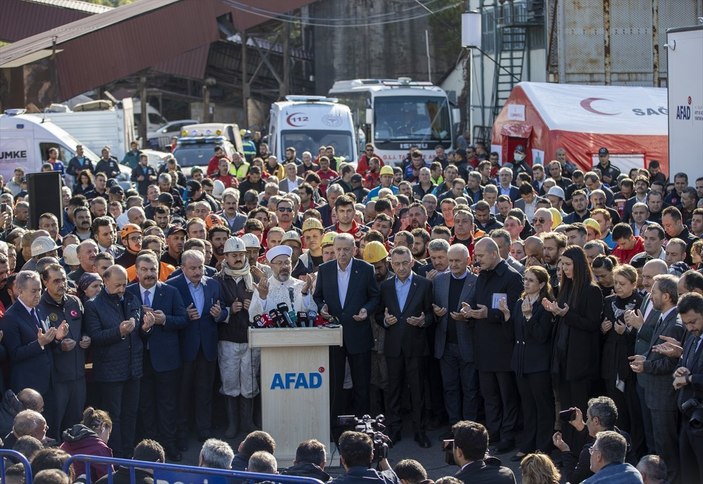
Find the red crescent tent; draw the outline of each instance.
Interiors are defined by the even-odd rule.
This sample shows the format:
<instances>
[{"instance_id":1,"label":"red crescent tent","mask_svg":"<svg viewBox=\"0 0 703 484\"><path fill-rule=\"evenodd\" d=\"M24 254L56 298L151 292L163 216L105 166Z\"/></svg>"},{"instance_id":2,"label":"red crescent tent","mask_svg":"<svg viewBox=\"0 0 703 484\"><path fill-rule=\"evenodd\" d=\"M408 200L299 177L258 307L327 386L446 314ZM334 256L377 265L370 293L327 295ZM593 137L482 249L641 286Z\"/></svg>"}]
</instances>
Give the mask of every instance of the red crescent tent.
<instances>
[{"instance_id":1,"label":"red crescent tent","mask_svg":"<svg viewBox=\"0 0 703 484\"><path fill-rule=\"evenodd\" d=\"M523 82L514 88L494 124L492 134L492 150L501 153L501 162L509 162L516 145L525 145L528 163L544 163L554 159L556 150L562 147L566 150L568 158L584 170L588 170L598 162L597 154L600 147L609 148L611 162L625 173L632 167L644 168L650 160L659 160L663 171L668 173L668 125L667 92L666 88L655 88L620 86L600 86Z\"/></svg>"}]
</instances>

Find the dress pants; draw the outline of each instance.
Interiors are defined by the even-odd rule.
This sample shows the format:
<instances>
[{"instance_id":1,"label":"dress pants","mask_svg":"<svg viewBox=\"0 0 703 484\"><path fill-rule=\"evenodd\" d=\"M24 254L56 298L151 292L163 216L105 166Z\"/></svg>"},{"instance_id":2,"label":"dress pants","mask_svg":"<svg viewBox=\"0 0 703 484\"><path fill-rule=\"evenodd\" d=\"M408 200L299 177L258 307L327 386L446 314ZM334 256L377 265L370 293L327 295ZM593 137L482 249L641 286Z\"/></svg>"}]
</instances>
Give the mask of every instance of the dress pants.
<instances>
[{"instance_id":1,"label":"dress pants","mask_svg":"<svg viewBox=\"0 0 703 484\"><path fill-rule=\"evenodd\" d=\"M450 425L462 420L478 421L479 401L478 373L473 362L467 363L461 358L458 344L447 343L442 357L439 362L444 390L444 401Z\"/></svg>"},{"instance_id":2,"label":"dress pants","mask_svg":"<svg viewBox=\"0 0 703 484\"><path fill-rule=\"evenodd\" d=\"M387 427L392 434L402 429L401 401L405 386L409 387L411 399L411 407L414 432L425 431L426 423L424 419L424 385L426 357L422 356L407 357L402 355L398 357L386 357L388 372L388 388L389 396L388 420Z\"/></svg>"},{"instance_id":3,"label":"dress pants","mask_svg":"<svg viewBox=\"0 0 703 484\"><path fill-rule=\"evenodd\" d=\"M645 401L644 387L638 382L636 389L639 399L643 422L643 427L647 449L647 454L656 454L653 432L652 425L652 417L651 412ZM678 465L678 456L677 458L677 467ZM678 429L678 426L674 427Z\"/></svg>"},{"instance_id":4,"label":"dress pants","mask_svg":"<svg viewBox=\"0 0 703 484\"><path fill-rule=\"evenodd\" d=\"M681 468L681 484L699 484L703 483L703 436L697 436L693 434L689 427L687 418L683 418L679 435L679 449Z\"/></svg>"},{"instance_id":5,"label":"dress pants","mask_svg":"<svg viewBox=\"0 0 703 484\"><path fill-rule=\"evenodd\" d=\"M337 416L344 414L347 404L343 398L345 373L345 359L348 360L353 385L352 392L352 412L359 417L369 413L370 399L371 357L371 351L355 354L349 354L344 346L340 347L330 347L330 371L331 393L330 401L332 414L331 419L332 425L335 425Z\"/></svg>"},{"instance_id":6,"label":"dress pants","mask_svg":"<svg viewBox=\"0 0 703 484\"><path fill-rule=\"evenodd\" d=\"M617 426L630 434L632 451L634 455L638 457L642 455L645 447L645 438L642 421L641 407L636 389L637 383L633 378L625 382L625 391L623 392L617 389L613 379L604 380L604 385L606 389L606 395L613 399L618 410L618 415Z\"/></svg>"},{"instance_id":7,"label":"dress pants","mask_svg":"<svg viewBox=\"0 0 703 484\"><path fill-rule=\"evenodd\" d=\"M651 413L655 453L665 461L667 469L667 478L670 483L678 483L681 476L680 473L679 451L678 453L679 441L679 412L677 409L669 410L658 410L652 409Z\"/></svg>"},{"instance_id":8,"label":"dress pants","mask_svg":"<svg viewBox=\"0 0 703 484\"><path fill-rule=\"evenodd\" d=\"M216 361L207 361L201 349L199 350L194 361L184 362L180 387L178 419L178 438L185 441L189 432L189 423L194 421L198 436L209 436L211 432L212 412L212 394L216 370ZM195 414L193 419L193 409Z\"/></svg>"},{"instance_id":9,"label":"dress pants","mask_svg":"<svg viewBox=\"0 0 703 484\"><path fill-rule=\"evenodd\" d=\"M134 450L136 426L140 391L140 378L133 378L129 380L117 382L99 382L101 409L107 411L111 417L113 424L112 430L108 444L113 451L115 457L130 458Z\"/></svg>"},{"instance_id":10,"label":"dress pants","mask_svg":"<svg viewBox=\"0 0 703 484\"><path fill-rule=\"evenodd\" d=\"M82 416L86 401L86 386L85 377L80 379L62 382L53 381L54 410L53 415L53 427L52 437L60 442L62 432L73 425L81 422Z\"/></svg>"},{"instance_id":11,"label":"dress pants","mask_svg":"<svg viewBox=\"0 0 703 484\"><path fill-rule=\"evenodd\" d=\"M178 398L181 379L181 368L169 371L159 372L153 368L149 350L144 352L144 373L141 384L139 412L140 413L141 431L144 437L157 440L167 449L175 449L178 417Z\"/></svg>"},{"instance_id":12,"label":"dress pants","mask_svg":"<svg viewBox=\"0 0 703 484\"><path fill-rule=\"evenodd\" d=\"M513 372L497 372L479 371L479 382L481 394L484 400L486 416L486 426L491 442L511 440L515 438L519 408L519 397Z\"/></svg>"},{"instance_id":13,"label":"dress pants","mask_svg":"<svg viewBox=\"0 0 703 484\"><path fill-rule=\"evenodd\" d=\"M555 404L553 396L551 374L547 372L537 372L515 377L520 396L524 426L521 441L518 446L523 453L530 453L536 451L540 451L548 453L552 446L552 439L555 415Z\"/></svg>"}]
</instances>

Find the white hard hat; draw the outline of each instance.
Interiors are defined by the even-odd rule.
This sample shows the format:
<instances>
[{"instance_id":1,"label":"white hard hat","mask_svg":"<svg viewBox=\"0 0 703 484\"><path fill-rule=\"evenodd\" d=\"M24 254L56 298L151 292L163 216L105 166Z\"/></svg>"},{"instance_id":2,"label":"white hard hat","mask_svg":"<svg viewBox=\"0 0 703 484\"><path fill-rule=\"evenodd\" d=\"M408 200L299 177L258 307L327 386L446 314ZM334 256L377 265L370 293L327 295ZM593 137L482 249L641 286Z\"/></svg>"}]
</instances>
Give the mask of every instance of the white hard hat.
<instances>
[{"instance_id":1,"label":"white hard hat","mask_svg":"<svg viewBox=\"0 0 703 484\"><path fill-rule=\"evenodd\" d=\"M63 256L65 263L69 266L76 266L81 265L77 255L77 251L78 245L76 244L68 244L63 250Z\"/></svg>"},{"instance_id":2,"label":"white hard hat","mask_svg":"<svg viewBox=\"0 0 703 484\"><path fill-rule=\"evenodd\" d=\"M212 196L218 200L220 200L225 189L225 187L224 183L220 180L215 180L213 184L214 186L212 193Z\"/></svg>"},{"instance_id":3,"label":"white hard hat","mask_svg":"<svg viewBox=\"0 0 703 484\"><path fill-rule=\"evenodd\" d=\"M59 249L55 242L51 237L45 236L40 236L32 242L31 247L31 256L36 257L41 255Z\"/></svg>"},{"instance_id":4,"label":"white hard hat","mask_svg":"<svg viewBox=\"0 0 703 484\"><path fill-rule=\"evenodd\" d=\"M246 248L260 248L261 244L257 236L251 233L247 233L242 235L241 240L243 241Z\"/></svg>"},{"instance_id":5,"label":"white hard hat","mask_svg":"<svg viewBox=\"0 0 703 484\"><path fill-rule=\"evenodd\" d=\"M224 253L241 252L246 252L246 247L244 242L241 238L237 237L231 237L225 242L224 247Z\"/></svg>"}]
</instances>

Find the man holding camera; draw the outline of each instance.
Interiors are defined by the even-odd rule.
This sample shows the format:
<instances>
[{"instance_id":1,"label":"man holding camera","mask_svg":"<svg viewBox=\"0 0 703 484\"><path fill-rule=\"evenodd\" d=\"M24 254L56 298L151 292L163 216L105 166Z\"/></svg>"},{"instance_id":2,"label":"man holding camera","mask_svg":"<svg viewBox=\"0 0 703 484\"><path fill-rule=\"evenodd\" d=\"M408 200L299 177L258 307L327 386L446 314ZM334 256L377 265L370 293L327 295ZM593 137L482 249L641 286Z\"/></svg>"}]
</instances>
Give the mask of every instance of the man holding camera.
<instances>
[{"instance_id":1,"label":"man holding camera","mask_svg":"<svg viewBox=\"0 0 703 484\"><path fill-rule=\"evenodd\" d=\"M459 421L451 427L454 438L452 445L452 453L455 464L461 467L455 477L467 484L515 484L516 480L512 470L501 465L501 461L496 458L486 456L488 448L488 430L480 423L469 421Z\"/></svg>"},{"instance_id":2,"label":"man holding camera","mask_svg":"<svg viewBox=\"0 0 703 484\"><path fill-rule=\"evenodd\" d=\"M683 416L679 440L679 446L682 482L703 482L703 403L703 347L703 296L696 293L687 293L680 298L678 302L679 315L690 335L685 345L679 367L674 373L673 387L678 391L678 403Z\"/></svg>"},{"instance_id":3,"label":"man holding camera","mask_svg":"<svg viewBox=\"0 0 703 484\"><path fill-rule=\"evenodd\" d=\"M341 462L345 469L345 473L331 481L336 484L371 484L375 483L392 484L399 484L399 480L385 457L381 457L379 461L380 472L370 467L376 457L372 438L368 434L354 431L346 431L340 436L338 444Z\"/></svg>"}]
</instances>

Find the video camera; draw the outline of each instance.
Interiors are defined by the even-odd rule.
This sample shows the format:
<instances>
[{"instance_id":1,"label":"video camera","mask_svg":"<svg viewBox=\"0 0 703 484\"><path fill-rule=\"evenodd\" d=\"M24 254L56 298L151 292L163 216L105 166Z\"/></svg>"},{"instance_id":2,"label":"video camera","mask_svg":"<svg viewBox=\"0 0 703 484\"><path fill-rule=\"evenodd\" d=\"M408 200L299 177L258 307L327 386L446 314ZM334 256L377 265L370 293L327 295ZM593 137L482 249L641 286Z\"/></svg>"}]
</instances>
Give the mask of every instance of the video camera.
<instances>
[{"instance_id":1,"label":"video camera","mask_svg":"<svg viewBox=\"0 0 703 484\"><path fill-rule=\"evenodd\" d=\"M385 417L381 414L373 418L368 415L358 418L354 415L342 415L337 417L337 426L353 430L367 434L371 438L373 443L374 463L377 463L388 457L389 443L392 443L389 437L382 432L387 428L384 426Z\"/></svg>"},{"instance_id":2,"label":"video camera","mask_svg":"<svg viewBox=\"0 0 703 484\"><path fill-rule=\"evenodd\" d=\"M688 425L692 433L697 436L703 436L703 403L699 400L695 398L690 398L681 405L681 410L685 418L688 419Z\"/></svg>"}]
</instances>

